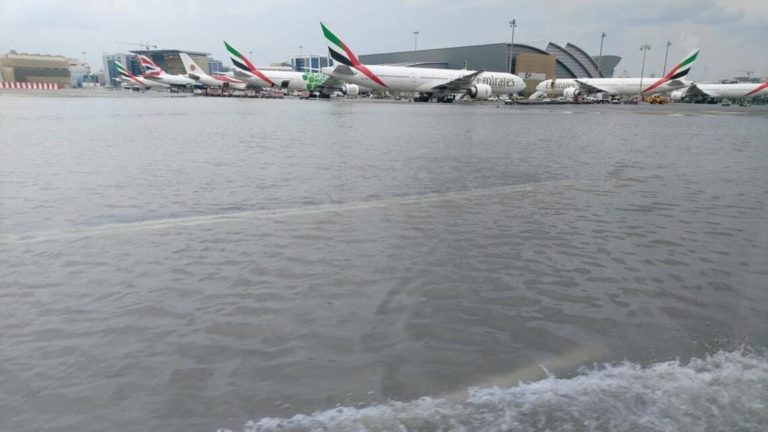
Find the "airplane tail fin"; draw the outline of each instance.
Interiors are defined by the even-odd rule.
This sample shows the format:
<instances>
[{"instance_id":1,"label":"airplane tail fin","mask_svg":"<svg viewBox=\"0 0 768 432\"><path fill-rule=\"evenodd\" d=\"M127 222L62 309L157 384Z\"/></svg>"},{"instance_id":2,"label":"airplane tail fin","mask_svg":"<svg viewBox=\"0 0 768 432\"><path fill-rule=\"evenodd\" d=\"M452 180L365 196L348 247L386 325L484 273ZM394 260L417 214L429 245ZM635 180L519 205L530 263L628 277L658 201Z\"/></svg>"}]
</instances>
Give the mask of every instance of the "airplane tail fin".
<instances>
[{"instance_id":1,"label":"airplane tail fin","mask_svg":"<svg viewBox=\"0 0 768 432\"><path fill-rule=\"evenodd\" d=\"M356 56L338 36L331 30L327 24L321 21L321 27L329 49L329 54L334 61L352 67L359 65L360 63Z\"/></svg>"},{"instance_id":2,"label":"airplane tail fin","mask_svg":"<svg viewBox=\"0 0 768 432\"><path fill-rule=\"evenodd\" d=\"M143 55L138 55L139 61L141 66L144 70L146 74L152 76L159 75L164 71L158 65L147 56Z\"/></svg>"},{"instance_id":3,"label":"airplane tail fin","mask_svg":"<svg viewBox=\"0 0 768 432\"><path fill-rule=\"evenodd\" d=\"M118 73L123 77L127 79L133 79L135 78L133 74L121 63L118 61L114 61L114 64L116 68Z\"/></svg>"},{"instance_id":4,"label":"airplane tail fin","mask_svg":"<svg viewBox=\"0 0 768 432\"><path fill-rule=\"evenodd\" d=\"M679 63L670 70L664 78L668 80L677 79L681 78L685 76L689 73L693 63L694 63L697 58L699 53L699 49L694 49Z\"/></svg>"},{"instance_id":5,"label":"airplane tail fin","mask_svg":"<svg viewBox=\"0 0 768 432\"><path fill-rule=\"evenodd\" d=\"M341 39L331 30L327 24L321 21L321 27L327 43L330 57L335 61L349 67L353 67L368 77L375 83L384 88L389 88L379 77L369 70L366 66L361 63L357 57Z\"/></svg>"},{"instance_id":6,"label":"airplane tail fin","mask_svg":"<svg viewBox=\"0 0 768 432\"><path fill-rule=\"evenodd\" d=\"M185 69L188 75L194 75L196 76L207 75L192 59L188 54L181 52L179 55L181 59Z\"/></svg>"},{"instance_id":7,"label":"airplane tail fin","mask_svg":"<svg viewBox=\"0 0 768 432\"><path fill-rule=\"evenodd\" d=\"M693 64L697 58L699 53L699 49L694 49L679 63L672 68L665 76L655 82L643 91L643 93L648 92L669 81L682 78L688 75Z\"/></svg>"},{"instance_id":8,"label":"airplane tail fin","mask_svg":"<svg viewBox=\"0 0 768 432\"><path fill-rule=\"evenodd\" d=\"M131 81L141 86L145 86L145 84L140 81L136 76L121 63L118 61L114 61L114 64L117 71L124 80Z\"/></svg>"},{"instance_id":9,"label":"airplane tail fin","mask_svg":"<svg viewBox=\"0 0 768 432\"><path fill-rule=\"evenodd\" d=\"M223 41L226 49L234 66L242 71L252 74L274 87L278 86L261 71L253 65L251 61L243 54L226 41Z\"/></svg>"}]
</instances>

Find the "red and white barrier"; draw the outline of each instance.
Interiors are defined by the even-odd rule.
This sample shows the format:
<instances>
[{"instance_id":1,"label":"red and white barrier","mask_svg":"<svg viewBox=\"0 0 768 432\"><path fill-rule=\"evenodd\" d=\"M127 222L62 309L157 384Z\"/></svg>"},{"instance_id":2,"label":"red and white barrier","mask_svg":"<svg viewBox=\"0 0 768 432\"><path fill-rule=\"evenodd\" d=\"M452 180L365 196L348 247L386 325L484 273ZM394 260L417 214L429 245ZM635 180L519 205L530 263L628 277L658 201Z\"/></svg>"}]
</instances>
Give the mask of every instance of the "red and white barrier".
<instances>
[{"instance_id":1,"label":"red and white barrier","mask_svg":"<svg viewBox=\"0 0 768 432\"><path fill-rule=\"evenodd\" d=\"M41 90L57 90L60 88L58 83L32 82L22 82L0 81L0 88L7 89L18 89Z\"/></svg>"}]
</instances>

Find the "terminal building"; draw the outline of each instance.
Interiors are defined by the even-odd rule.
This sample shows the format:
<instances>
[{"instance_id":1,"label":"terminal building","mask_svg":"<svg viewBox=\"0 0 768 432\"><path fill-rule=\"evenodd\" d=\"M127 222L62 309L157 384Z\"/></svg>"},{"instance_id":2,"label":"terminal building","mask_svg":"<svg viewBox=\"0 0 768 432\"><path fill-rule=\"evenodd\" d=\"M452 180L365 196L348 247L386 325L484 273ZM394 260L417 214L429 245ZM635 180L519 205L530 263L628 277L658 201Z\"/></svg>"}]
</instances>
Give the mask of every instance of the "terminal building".
<instances>
[{"instance_id":1,"label":"terminal building","mask_svg":"<svg viewBox=\"0 0 768 432\"><path fill-rule=\"evenodd\" d=\"M71 88L78 88L83 87L83 85L88 79L91 73L90 66L86 62L79 59L73 58L69 58L70 84Z\"/></svg>"},{"instance_id":2,"label":"terminal building","mask_svg":"<svg viewBox=\"0 0 768 432\"><path fill-rule=\"evenodd\" d=\"M130 52L137 55L144 55L148 57L169 74L177 75L180 74L186 74L186 72L179 54L183 52L189 55L195 63L203 69L212 73L209 62L210 53L204 52L184 50L166 49L161 50L139 50ZM214 67L221 65L219 61Z\"/></svg>"},{"instance_id":3,"label":"terminal building","mask_svg":"<svg viewBox=\"0 0 768 432\"><path fill-rule=\"evenodd\" d=\"M615 67L621 59L619 56L605 55L597 61L576 45L568 43L564 46L549 42L544 49L525 44L500 43L432 49L361 55L359 60L365 64L388 64L418 67L456 69L468 69L501 72L511 72L523 78L528 86L524 94L531 94L536 85L544 79L561 78L585 78L612 77ZM598 66L600 62L602 71Z\"/></svg>"},{"instance_id":4,"label":"terminal building","mask_svg":"<svg viewBox=\"0 0 768 432\"><path fill-rule=\"evenodd\" d=\"M330 63L328 57L311 54L306 55L299 55L291 57L289 62L292 69L299 72L317 72L324 67L328 67Z\"/></svg>"},{"instance_id":5,"label":"terminal building","mask_svg":"<svg viewBox=\"0 0 768 432\"><path fill-rule=\"evenodd\" d=\"M4 55L0 56L0 80L4 81L24 83L44 83L55 84L60 88L70 87L70 60L64 56L19 53L12 51Z\"/></svg>"},{"instance_id":6,"label":"terminal building","mask_svg":"<svg viewBox=\"0 0 768 432\"><path fill-rule=\"evenodd\" d=\"M615 77L615 69L617 65L618 65L622 58L620 56L612 55L603 55L602 57L594 56L592 58L594 62L598 64L600 69L602 72L604 77Z\"/></svg>"}]
</instances>

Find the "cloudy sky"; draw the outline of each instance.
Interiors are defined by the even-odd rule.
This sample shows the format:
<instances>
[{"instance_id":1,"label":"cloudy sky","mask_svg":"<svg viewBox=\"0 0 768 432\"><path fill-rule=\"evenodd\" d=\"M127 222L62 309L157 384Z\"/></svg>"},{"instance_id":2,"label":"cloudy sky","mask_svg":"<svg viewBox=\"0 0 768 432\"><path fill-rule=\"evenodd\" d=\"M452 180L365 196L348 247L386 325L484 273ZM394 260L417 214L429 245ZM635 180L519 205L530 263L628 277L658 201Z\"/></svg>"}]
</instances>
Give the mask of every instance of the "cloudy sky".
<instances>
[{"instance_id":1,"label":"cloudy sky","mask_svg":"<svg viewBox=\"0 0 768 432\"><path fill-rule=\"evenodd\" d=\"M18 51L82 57L82 51L97 70L101 68L101 53L125 52L136 47L115 41L148 42L159 47L207 51L228 64L221 41L224 37L244 51L253 51L254 63L265 64L286 60L302 46L303 51L322 54L326 51L318 23L322 19L330 22L347 44L359 54L408 50L413 48L413 31L419 30L419 48L431 48L508 41L512 32L507 22L514 17L518 23L514 42L540 45L550 40L558 43L573 42L595 56L599 50L601 32L607 32L603 53L624 56L616 72L639 76L642 56L638 46L646 42L652 45L647 61L647 73L661 74L666 41L670 39L669 64L674 63L692 48L702 48L701 58L691 73L694 78L712 80L740 75L746 70L755 71L756 76L768 77L768 0L446 0L371 0L361 1L327 0L304 1L290 0L164 0L0 0L0 53L14 48Z\"/></svg>"}]
</instances>

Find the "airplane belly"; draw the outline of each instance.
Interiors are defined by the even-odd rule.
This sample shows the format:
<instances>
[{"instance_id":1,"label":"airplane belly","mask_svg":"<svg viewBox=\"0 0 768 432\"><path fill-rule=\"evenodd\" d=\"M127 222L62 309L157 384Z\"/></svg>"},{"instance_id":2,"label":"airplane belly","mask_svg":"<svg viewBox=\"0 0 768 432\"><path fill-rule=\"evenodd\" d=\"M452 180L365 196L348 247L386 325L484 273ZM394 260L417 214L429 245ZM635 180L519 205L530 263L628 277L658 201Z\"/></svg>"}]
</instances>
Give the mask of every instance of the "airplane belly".
<instances>
[{"instance_id":1,"label":"airplane belly","mask_svg":"<svg viewBox=\"0 0 768 432\"><path fill-rule=\"evenodd\" d=\"M213 87L216 88L221 87L223 83L217 80L211 79L204 79L200 81L205 85L209 87Z\"/></svg>"},{"instance_id":2,"label":"airplane belly","mask_svg":"<svg viewBox=\"0 0 768 432\"><path fill-rule=\"evenodd\" d=\"M437 91L433 89L434 85L432 83L428 83L415 86L411 84L406 86L402 85L397 86L399 91L413 91L421 93L432 93ZM405 86L407 88L401 88Z\"/></svg>"},{"instance_id":3,"label":"airplane belly","mask_svg":"<svg viewBox=\"0 0 768 432\"><path fill-rule=\"evenodd\" d=\"M300 91L307 90L307 84L305 81L301 80L297 80L293 79L295 80L289 80L287 89L291 91Z\"/></svg>"},{"instance_id":4,"label":"airplane belly","mask_svg":"<svg viewBox=\"0 0 768 432\"><path fill-rule=\"evenodd\" d=\"M270 84L266 83L266 82L258 78L253 77L253 78L248 79L248 84L249 84L254 87L262 88L266 88L271 87Z\"/></svg>"}]
</instances>

